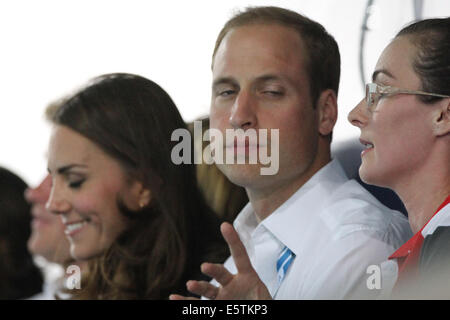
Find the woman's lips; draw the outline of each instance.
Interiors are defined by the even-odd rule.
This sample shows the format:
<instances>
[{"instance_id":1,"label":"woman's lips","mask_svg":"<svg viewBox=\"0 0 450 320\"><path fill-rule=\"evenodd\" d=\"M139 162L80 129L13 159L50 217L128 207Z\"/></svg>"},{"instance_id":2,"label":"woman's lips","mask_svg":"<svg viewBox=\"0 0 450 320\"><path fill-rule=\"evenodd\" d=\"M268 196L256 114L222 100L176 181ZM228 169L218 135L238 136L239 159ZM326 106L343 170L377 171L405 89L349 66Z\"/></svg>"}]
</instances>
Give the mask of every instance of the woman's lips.
<instances>
[{"instance_id":1,"label":"woman's lips","mask_svg":"<svg viewBox=\"0 0 450 320\"><path fill-rule=\"evenodd\" d=\"M80 220L68 221L64 221L65 219L63 218L63 223L65 227L64 231L66 235L71 237L82 231L86 224L87 224L92 220L88 217Z\"/></svg>"},{"instance_id":2,"label":"woman's lips","mask_svg":"<svg viewBox=\"0 0 450 320\"><path fill-rule=\"evenodd\" d=\"M66 235L71 237L80 232L87 223L86 219L81 221L71 222L65 223L65 229L64 231Z\"/></svg>"},{"instance_id":3,"label":"woman's lips","mask_svg":"<svg viewBox=\"0 0 450 320\"><path fill-rule=\"evenodd\" d=\"M361 157L362 157L369 152L374 149L374 147L373 143L370 142L362 139L360 139L360 143L364 145L365 147L365 148L361 153Z\"/></svg>"},{"instance_id":4,"label":"woman's lips","mask_svg":"<svg viewBox=\"0 0 450 320\"><path fill-rule=\"evenodd\" d=\"M31 214L32 218L31 223L32 228L39 228L53 224L52 223L52 219L46 215L50 214L45 212L45 208L42 206L37 205L33 205L31 210Z\"/></svg>"}]
</instances>

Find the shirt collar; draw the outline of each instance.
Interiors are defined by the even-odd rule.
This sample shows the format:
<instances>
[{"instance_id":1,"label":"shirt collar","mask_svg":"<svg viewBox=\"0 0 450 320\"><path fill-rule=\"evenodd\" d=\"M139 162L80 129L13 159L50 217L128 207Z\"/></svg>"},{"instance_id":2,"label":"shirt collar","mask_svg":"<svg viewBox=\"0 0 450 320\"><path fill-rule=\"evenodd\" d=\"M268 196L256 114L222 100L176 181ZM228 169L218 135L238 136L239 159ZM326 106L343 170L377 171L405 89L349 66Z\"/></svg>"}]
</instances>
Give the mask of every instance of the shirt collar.
<instances>
[{"instance_id":1,"label":"shirt collar","mask_svg":"<svg viewBox=\"0 0 450 320\"><path fill-rule=\"evenodd\" d=\"M299 239L300 228L304 225L305 229L310 223L312 219L320 219L319 215L317 214L324 203L323 198L327 193L332 191L336 186L346 182L348 179L338 160L333 160L323 167L301 187L286 201L258 225L252 205L249 203L245 206L235 221L234 225L244 243L248 241L254 231L258 228L264 227L269 231L280 241L297 255L299 255L302 247L301 241ZM286 231L289 226L295 226L298 232L292 232L292 227Z\"/></svg>"},{"instance_id":2,"label":"shirt collar","mask_svg":"<svg viewBox=\"0 0 450 320\"><path fill-rule=\"evenodd\" d=\"M250 201L241 211L238 215L233 223L234 227L237 231L239 235L241 240L244 244L248 243L249 239L250 239L253 232L258 226L258 222L253 208ZM250 249L246 247L247 251Z\"/></svg>"},{"instance_id":3,"label":"shirt collar","mask_svg":"<svg viewBox=\"0 0 450 320\"><path fill-rule=\"evenodd\" d=\"M407 257L410 253L417 250L421 248L423 238L420 232L418 232L411 238L393 253L388 259L396 259L403 258Z\"/></svg>"},{"instance_id":4,"label":"shirt collar","mask_svg":"<svg viewBox=\"0 0 450 320\"><path fill-rule=\"evenodd\" d=\"M450 194L443 203L439 206L437 210L432 217L424 227L422 228L421 233L423 237L424 237L434 232L438 226L449 226L450 224Z\"/></svg>"},{"instance_id":5,"label":"shirt collar","mask_svg":"<svg viewBox=\"0 0 450 320\"><path fill-rule=\"evenodd\" d=\"M450 204L450 196L448 196L445 201L441 204L437 210L430 219L419 232L418 232L390 256L389 259L393 259L404 258L408 256L412 252L421 249L422 241L424 238L423 234L432 234L432 229L435 230L438 224L439 226L443 218L449 219L449 215L444 215L447 211Z\"/></svg>"}]
</instances>

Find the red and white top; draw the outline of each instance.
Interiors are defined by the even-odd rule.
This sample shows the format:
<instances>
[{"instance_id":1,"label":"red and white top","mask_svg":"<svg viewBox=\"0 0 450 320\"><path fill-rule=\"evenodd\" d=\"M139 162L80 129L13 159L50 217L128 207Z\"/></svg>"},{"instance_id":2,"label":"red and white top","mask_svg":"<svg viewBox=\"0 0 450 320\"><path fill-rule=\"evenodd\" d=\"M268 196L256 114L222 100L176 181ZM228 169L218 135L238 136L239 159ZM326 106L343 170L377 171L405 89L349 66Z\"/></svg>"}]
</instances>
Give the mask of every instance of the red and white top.
<instances>
[{"instance_id":1,"label":"red and white top","mask_svg":"<svg viewBox=\"0 0 450 320\"><path fill-rule=\"evenodd\" d=\"M424 225L425 226L388 258L391 259L397 259L398 269L398 275L396 285L396 287L400 286L409 279L417 279L419 276L419 266L421 251L425 238L431 236L438 227L450 227L450 196L448 196L433 215L429 221Z\"/></svg>"}]
</instances>

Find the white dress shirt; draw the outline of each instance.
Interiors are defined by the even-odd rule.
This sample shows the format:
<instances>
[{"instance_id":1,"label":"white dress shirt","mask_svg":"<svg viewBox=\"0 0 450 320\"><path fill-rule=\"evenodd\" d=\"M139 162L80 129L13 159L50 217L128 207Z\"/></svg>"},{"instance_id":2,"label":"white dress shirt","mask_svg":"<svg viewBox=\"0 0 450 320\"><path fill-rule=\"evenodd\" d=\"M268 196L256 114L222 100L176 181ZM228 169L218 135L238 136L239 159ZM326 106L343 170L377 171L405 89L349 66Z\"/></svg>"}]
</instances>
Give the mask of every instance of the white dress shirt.
<instances>
[{"instance_id":1,"label":"white dress shirt","mask_svg":"<svg viewBox=\"0 0 450 320\"><path fill-rule=\"evenodd\" d=\"M413 235L407 220L400 212L394 211L384 206L355 180L349 180L338 161L333 160L319 171L293 195L262 222L258 224L254 211L250 203L241 211L234 222L234 226L246 248L252 264L259 276L275 299L367 299L379 296L383 288L368 288L367 281L371 275L366 268L372 265L380 266L392 253ZM276 264L278 256L286 245L296 256L289 268L278 290ZM225 263L225 267L235 275L237 271L231 256Z\"/></svg>"}]
</instances>

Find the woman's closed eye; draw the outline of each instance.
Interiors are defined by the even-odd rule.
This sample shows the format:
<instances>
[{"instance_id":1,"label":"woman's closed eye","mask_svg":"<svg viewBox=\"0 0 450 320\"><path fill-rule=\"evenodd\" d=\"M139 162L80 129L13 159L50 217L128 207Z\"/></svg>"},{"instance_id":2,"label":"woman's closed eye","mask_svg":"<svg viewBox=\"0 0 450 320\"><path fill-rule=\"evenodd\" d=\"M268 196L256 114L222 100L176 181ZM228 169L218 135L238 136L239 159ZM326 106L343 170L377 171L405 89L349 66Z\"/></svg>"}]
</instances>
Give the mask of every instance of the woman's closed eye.
<instances>
[{"instance_id":1,"label":"woman's closed eye","mask_svg":"<svg viewBox=\"0 0 450 320\"><path fill-rule=\"evenodd\" d=\"M71 181L70 180L68 184L70 188L75 189L79 189L85 181L85 179L76 179L78 180Z\"/></svg>"},{"instance_id":2,"label":"woman's closed eye","mask_svg":"<svg viewBox=\"0 0 450 320\"><path fill-rule=\"evenodd\" d=\"M76 173L67 173L65 177L66 180L69 187L70 188L75 189L79 189L86 180L86 177L83 175Z\"/></svg>"}]
</instances>

